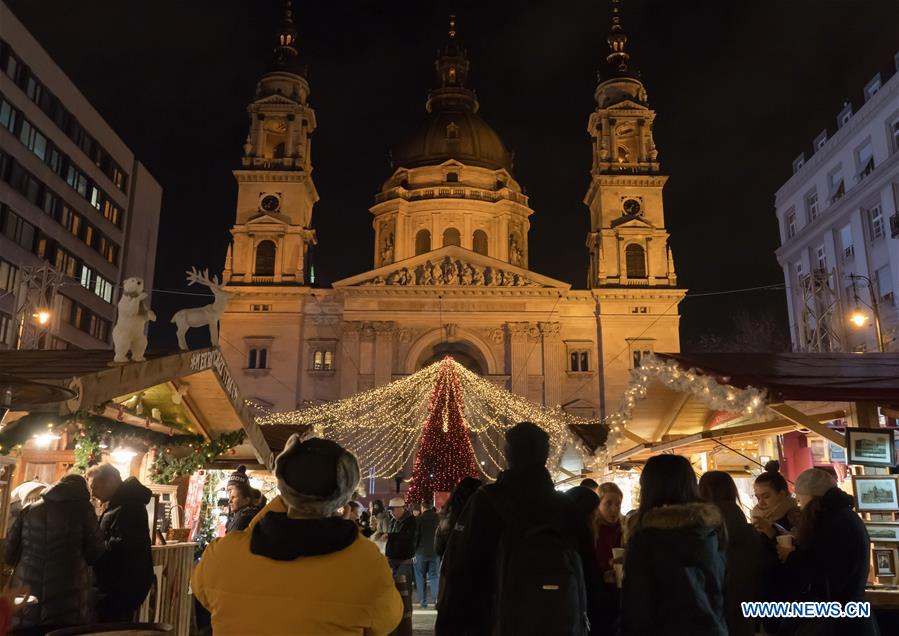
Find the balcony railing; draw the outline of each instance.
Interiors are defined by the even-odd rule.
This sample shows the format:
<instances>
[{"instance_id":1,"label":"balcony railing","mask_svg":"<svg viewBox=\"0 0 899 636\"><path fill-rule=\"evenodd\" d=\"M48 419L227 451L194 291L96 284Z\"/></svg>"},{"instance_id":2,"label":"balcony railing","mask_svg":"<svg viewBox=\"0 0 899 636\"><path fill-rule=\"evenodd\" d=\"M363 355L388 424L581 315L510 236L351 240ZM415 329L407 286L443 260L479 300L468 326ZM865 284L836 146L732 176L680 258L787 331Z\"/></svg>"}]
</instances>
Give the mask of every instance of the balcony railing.
<instances>
[{"instance_id":1,"label":"balcony railing","mask_svg":"<svg viewBox=\"0 0 899 636\"><path fill-rule=\"evenodd\" d=\"M461 198L493 202L508 200L527 206L527 197L511 190L497 191L466 187L441 187L407 190L401 187L397 187L375 195L376 204L397 198L409 201L437 198Z\"/></svg>"}]
</instances>

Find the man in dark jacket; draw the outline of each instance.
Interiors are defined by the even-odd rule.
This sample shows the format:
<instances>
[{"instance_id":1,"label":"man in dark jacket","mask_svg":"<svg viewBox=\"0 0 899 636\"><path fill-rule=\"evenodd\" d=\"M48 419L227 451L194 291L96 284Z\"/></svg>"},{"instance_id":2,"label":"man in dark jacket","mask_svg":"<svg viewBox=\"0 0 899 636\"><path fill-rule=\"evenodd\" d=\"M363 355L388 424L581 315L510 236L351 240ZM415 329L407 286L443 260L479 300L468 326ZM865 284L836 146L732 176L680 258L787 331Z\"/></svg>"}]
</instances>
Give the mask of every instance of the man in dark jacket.
<instances>
[{"instance_id":1,"label":"man in dark jacket","mask_svg":"<svg viewBox=\"0 0 899 636\"><path fill-rule=\"evenodd\" d=\"M405 576L407 584L411 585L413 578L413 560L416 548L417 525L415 517L410 513L401 497L394 497L389 502L390 514L392 518L389 523L385 553L393 573L394 577Z\"/></svg>"},{"instance_id":2,"label":"man in dark jacket","mask_svg":"<svg viewBox=\"0 0 899 636\"><path fill-rule=\"evenodd\" d=\"M425 500L421 505L421 513L417 519L418 528L414 561L416 587L418 591L421 608L427 608L428 590L436 603L437 597L438 558L435 548L435 535L440 520L431 501Z\"/></svg>"},{"instance_id":3,"label":"man in dark jacket","mask_svg":"<svg viewBox=\"0 0 899 636\"><path fill-rule=\"evenodd\" d=\"M595 566L595 556L592 537L588 528L570 500L555 490L553 482L545 466L549 451L549 436L535 424L523 422L506 431L505 455L509 468L499 475L495 484L483 486L471 496L450 537L447 550L454 553L453 563L446 569L435 632L439 636L479 635L493 633L496 609L492 605L497 576L497 558L502 537L508 530L506 516L496 506L501 498L519 511L515 531L519 534L550 519L558 520L559 529L578 550L591 623L596 616L596 605L600 592L600 585ZM540 608L529 608L532 613Z\"/></svg>"},{"instance_id":4,"label":"man in dark jacket","mask_svg":"<svg viewBox=\"0 0 899 636\"><path fill-rule=\"evenodd\" d=\"M12 584L13 589L25 587L39 600L38 604L24 607L15 614L13 626L19 629L41 627L41 634L53 628L88 624L94 621L94 605L91 566L103 550L103 542L85 480L79 475L68 475L44 492L41 499L25 507L8 534L6 542L6 563L15 568Z\"/></svg>"},{"instance_id":5,"label":"man in dark jacket","mask_svg":"<svg viewBox=\"0 0 899 636\"><path fill-rule=\"evenodd\" d=\"M122 481L119 471L111 464L101 464L88 470L87 477L92 495L107 506L98 521L105 540L106 551L94 566L100 595L97 611L101 622L131 622L134 613L141 605L148 593L154 577L150 545L150 534L146 506L151 498L151 491L132 476Z\"/></svg>"}]
</instances>

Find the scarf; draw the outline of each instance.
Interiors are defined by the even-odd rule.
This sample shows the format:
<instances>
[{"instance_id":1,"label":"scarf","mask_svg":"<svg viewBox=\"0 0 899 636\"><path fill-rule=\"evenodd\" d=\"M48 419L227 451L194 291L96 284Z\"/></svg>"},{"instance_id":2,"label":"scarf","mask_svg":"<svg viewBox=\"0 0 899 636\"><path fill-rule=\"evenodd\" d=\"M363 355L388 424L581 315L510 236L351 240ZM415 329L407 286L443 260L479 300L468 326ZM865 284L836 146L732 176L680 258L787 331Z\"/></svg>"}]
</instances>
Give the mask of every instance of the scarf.
<instances>
[{"instance_id":1,"label":"scarf","mask_svg":"<svg viewBox=\"0 0 899 636\"><path fill-rule=\"evenodd\" d=\"M757 505L751 510L751 517L758 517L771 522L778 522L785 517L791 517L795 518L795 514L798 514L799 508L795 499L791 496L786 498L780 503L773 507L765 511L761 510Z\"/></svg>"}]
</instances>

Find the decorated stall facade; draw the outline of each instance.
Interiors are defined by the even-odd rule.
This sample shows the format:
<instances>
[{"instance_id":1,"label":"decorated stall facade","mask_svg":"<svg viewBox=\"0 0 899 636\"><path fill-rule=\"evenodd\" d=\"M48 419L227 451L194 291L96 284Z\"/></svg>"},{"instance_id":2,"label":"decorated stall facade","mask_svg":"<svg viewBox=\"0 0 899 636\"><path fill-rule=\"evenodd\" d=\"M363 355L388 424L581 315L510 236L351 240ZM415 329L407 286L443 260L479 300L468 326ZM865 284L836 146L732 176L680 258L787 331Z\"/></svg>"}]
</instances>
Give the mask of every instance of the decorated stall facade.
<instances>
[{"instance_id":1,"label":"decorated stall facade","mask_svg":"<svg viewBox=\"0 0 899 636\"><path fill-rule=\"evenodd\" d=\"M897 584L896 560L899 541L899 496L896 476L888 473L896 463L896 406L899 402L899 354L821 354L799 353L777 354L681 354L648 355L634 373L619 410L607 419L610 429L607 475L634 486L638 480L640 467L652 454L675 453L689 457L698 473L721 469L734 476L745 504L751 502L751 483L768 459L778 459L789 482L809 467L820 467L833 473L843 489L855 493L873 541L872 574L880 584ZM633 488L628 504L635 505L639 493ZM877 557L884 563L878 570Z\"/></svg>"}]
</instances>

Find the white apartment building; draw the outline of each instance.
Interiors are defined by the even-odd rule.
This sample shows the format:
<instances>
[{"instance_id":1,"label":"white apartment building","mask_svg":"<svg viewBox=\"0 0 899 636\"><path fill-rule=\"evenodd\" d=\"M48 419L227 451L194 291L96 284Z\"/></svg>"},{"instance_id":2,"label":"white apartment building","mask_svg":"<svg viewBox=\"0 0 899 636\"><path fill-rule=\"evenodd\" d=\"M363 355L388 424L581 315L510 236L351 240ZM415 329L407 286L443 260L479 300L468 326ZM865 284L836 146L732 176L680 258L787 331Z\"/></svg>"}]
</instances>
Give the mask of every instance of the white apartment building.
<instances>
[{"instance_id":1,"label":"white apartment building","mask_svg":"<svg viewBox=\"0 0 899 636\"><path fill-rule=\"evenodd\" d=\"M897 313L896 288L899 283L899 105L899 54L896 55L894 72L886 78L878 74L865 85L861 105L855 113L851 103L845 103L832 128L823 130L814 140L810 154L803 152L793 161L793 175L774 195L781 235L781 247L775 252L784 273L793 348L814 351L878 351L877 318L884 350L899 351L899 317ZM849 319L855 316L859 325Z\"/></svg>"},{"instance_id":2,"label":"white apartment building","mask_svg":"<svg viewBox=\"0 0 899 636\"><path fill-rule=\"evenodd\" d=\"M115 315L116 289L124 278L135 276L143 278L148 289L152 287L162 188L5 4L0 1L0 349L15 346L17 340L16 309L22 266L48 263L66 277L50 309L49 333L41 342L43 348L107 348Z\"/></svg>"}]
</instances>

